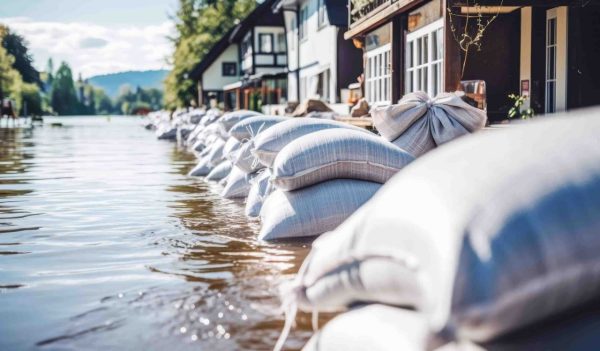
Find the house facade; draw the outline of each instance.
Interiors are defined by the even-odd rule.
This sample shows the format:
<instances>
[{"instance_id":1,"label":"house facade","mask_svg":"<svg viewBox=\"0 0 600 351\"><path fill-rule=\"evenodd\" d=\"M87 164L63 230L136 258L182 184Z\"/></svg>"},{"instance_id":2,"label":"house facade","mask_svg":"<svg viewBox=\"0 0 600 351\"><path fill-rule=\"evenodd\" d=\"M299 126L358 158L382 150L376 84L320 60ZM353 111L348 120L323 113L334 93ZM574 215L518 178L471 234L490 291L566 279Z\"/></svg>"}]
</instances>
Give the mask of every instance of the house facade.
<instances>
[{"instance_id":1,"label":"house facade","mask_svg":"<svg viewBox=\"0 0 600 351\"><path fill-rule=\"evenodd\" d=\"M476 84L474 95L483 96L491 121L505 119L512 104L507 95L512 94L527 96L529 105L539 114L599 104L600 81L596 79L600 72L597 62L600 57L600 47L597 42L600 35L600 26L596 25L600 14L600 4L588 1L482 0L476 8L470 0L349 0L349 27L344 38L362 42L364 53L364 89L367 100L372 104L387 104L396 102L403 94L422 89L433 96L442 91L452 91ZM458 41L466 26L473 33L479 17L484 24L490 19L494 19L483 34L480 47L470 47L468 52L460 48Z\"/></svg>"},{"instance_id":2,"label":"house facade","mask_svg":"<svg viewBox=\"0 0 600 351\"><path fill-rule=\"evenodd\" d=\"M358 76L362 73L362 51L354 46L352 42L344 39L343 34L347 29L347 5L346 0L278 0L272 9L276 13L282 13L285 21L288 63L287 69L288 101L301 102L307 99L319 99L327 103L340 113L347 113L349 109L347 89L349 85L357 81Z\"/></svg>"},{"instance_id":3,"label":"house facade","mask_svg":"<svg viewBox=\"0 0 600 351\"><path fill-rule=\"evenodd\" d=\"M260 111L264 105L277 104L284 104L287 100L287 53L284 23L282 14L274 13L271 9L275 0L265 0L252 12L215 44L208 54L195 66L189 76L198 83L199 100L201 105L207 105L210 100L214 100L221 104L226 110L248 109Z\"/></svg>"}]
</instances>

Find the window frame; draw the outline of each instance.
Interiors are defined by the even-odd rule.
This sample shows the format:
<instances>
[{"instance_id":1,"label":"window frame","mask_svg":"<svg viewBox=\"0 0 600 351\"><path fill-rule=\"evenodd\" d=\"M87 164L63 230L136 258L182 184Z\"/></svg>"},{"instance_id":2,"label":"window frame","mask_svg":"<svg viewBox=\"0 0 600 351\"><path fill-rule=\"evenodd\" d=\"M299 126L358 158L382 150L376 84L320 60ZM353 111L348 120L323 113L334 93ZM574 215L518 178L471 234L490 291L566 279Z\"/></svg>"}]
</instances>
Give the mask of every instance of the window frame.
<instances>
[{"instance_id":1,"label":"window frame","mask_svg":"<svg viewBox=\"0 0 600 351\"><path fill-rule=\"evenodd\" d=\"M308 36L308 4L304 4L300 9L299 18L300 16L300 22L298 26L299 30L299 37L300 41L304 41L307 40Z\"/></svg>"},{"instance_id":2,"label":"window frame","mask_svg":"<svg viewBox=\"0 0 600 351\"><path fill-rule=\"evenodd\" d=\"M238 71L237 62L233 61L223 61L222 64L222 76L225 77L234 77L238 76ZM233 68L233 74L226 74L227 70L226 69L227 66L232 66Z\"/></svg>"},{"instance_id":3,"label":"window frame","mask_svg":"<svg viewBox=\"0 0 600 351\"><path fill-rule=\"evenodd\" d=\"M391 104L391 79L392 75L391 64L391 53L392 47L391 43L388 43L366 52L365 56L366 60L365 73L365 96L369 104L376 106Z\"/></svg>"},{"instance_id":4,"label":"window frame","mask_svg":"<svg viewBox=\"0 0 600 351\"><path fill-rule=\"evenodd\" d=\"M275 53L274 41L274 37L273 33L258 33L258 54L271 54ZM264 51L263 45L263 41L262 40L264 37L268 37L270 42L270 51Z\"/></svg>"},{"instance_id":5,"label":"window frame","mask_svg":"<svg viewBox=\"0 0 600 351\"><path fill-rule=\"evenodd\" d=\"M444 27L444 19L439 19L406 35L406 41L405 52L406 56L405 69L405 93L420 91L424 91L432 97L444 91L444 37L443 33Z\"/></svg>"},{"instance_id":6,"label":"window frame","mask_svg":"<svg viewBox=\"0 0 600 351\"><path fill-rule=\"evenodd\" d=\"M328 24L327 11L324 0L317 0L317 8L318 28L319 30L327 26Z\"/></svg>"}]
</instances>

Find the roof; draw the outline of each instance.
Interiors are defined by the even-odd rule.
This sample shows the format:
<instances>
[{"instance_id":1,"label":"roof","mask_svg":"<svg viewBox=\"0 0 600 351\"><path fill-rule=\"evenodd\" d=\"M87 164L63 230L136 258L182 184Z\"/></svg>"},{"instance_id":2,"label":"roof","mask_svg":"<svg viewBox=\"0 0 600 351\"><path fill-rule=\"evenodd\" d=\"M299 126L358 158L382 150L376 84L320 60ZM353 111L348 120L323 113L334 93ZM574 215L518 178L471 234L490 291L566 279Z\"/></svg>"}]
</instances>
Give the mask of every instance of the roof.
<instances>
[{"instance_id":1,"label":"roof","mask_svg":"<svg viewBox=\"0 0 600 351\"><path fill-rule=\"evenodd\" d=\"M234 27L225 34L218 42L213 45L209 51L203 58L192 70L189 75L190 78L194 80L199 80L201 76L208 68L230 45L229 38L235 27Z\"/></svg>"},{"instance_id":2,"label":"roof","mask_svg":"<svg viewBox=\"0 0 600 351\"><path fill-rule=\"evenodd\" d=\"M347 0L324 0L325 5L327 9L327 12L329 23L337 27L348 27L348 15ZM299 0L276 0L272 6L273 12L278 12L282 9L288 7L297 5L299 2Z\"/></svg>"}]
</instances>

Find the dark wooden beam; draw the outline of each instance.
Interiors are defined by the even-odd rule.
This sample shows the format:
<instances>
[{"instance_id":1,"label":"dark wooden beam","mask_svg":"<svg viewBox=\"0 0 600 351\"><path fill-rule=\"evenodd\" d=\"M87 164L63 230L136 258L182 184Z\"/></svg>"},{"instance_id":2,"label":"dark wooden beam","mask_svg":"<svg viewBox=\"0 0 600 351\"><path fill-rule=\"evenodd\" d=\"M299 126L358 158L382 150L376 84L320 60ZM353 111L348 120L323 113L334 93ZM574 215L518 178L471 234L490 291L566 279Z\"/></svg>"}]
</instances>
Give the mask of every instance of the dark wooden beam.
<instances>
[{"instance_id":1,"label":"dark wooden beam","mask_svg":"<svg viewBox=\"0 0 600 351\"><path fill-rule=\"evenodd\" d=\"M574 0L480 0L476 1L472 0L455 0L452 5L457 7L462 6L473 6L475 2L482 6L523 6L546 7L553 7L567 5L573 5L582 3L580 0L572 1Z\"/></svg>"},{"instance_id":2,"label":"dark wooden beam","mask_svg":"<svg viewBox=\"0 0 600 351\"><path fill-rule=\"evenodd\" d=\"M443 10L443 15L445 23L444 28L444 91L449 92L456 91L460 85L462 68L461 57L461 50L452 33L450 23L450 17L447 11L448 5L453 5L454 1L450 0L443 0L444 7Z\"/></svg>"},{"instance_id":3,"label":"dark wooden beam","mask_svg":"<svg viewBox=\"0 0 600 351\"><path fill-rule=\"evenodd\" d=\"M407 16L403 14L399 16L394 17L392 24L391 37L392 46L391 53L391 99L392 103L396 103L404 94L405 68L405 55L406 57L405 48L405 34L407 27Z\"/></svg>"}]
</instances>

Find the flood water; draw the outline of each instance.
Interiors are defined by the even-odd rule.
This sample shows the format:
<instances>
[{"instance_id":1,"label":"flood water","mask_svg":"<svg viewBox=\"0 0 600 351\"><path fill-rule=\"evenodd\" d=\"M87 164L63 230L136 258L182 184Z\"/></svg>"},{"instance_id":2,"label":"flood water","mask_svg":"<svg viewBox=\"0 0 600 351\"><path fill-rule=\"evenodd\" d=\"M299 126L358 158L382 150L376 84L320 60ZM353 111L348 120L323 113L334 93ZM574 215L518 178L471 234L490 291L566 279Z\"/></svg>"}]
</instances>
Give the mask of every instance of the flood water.
<instances>
[{"instance_id":1,"label":"flood water","mask_svg":"<svg viewBox=\"0 0 600 351\"><path fill-rule=\"evenodd\" d=\"M284 322L279 310L278 284L295 273L308 251L307 244L266 244L255 241L259 225L243 216L243 203L224 200L218 194L220 186L185 176L196 163L195 157L171 143L157 140L152 132L143 129L137 117L64 117L45 120L44 125L33 129L0 129L0 350L268 350L272 348ZM300 349L309 336L309 316L302 316L287 344L290 349Z\"/></svg>"}]
</instances>

